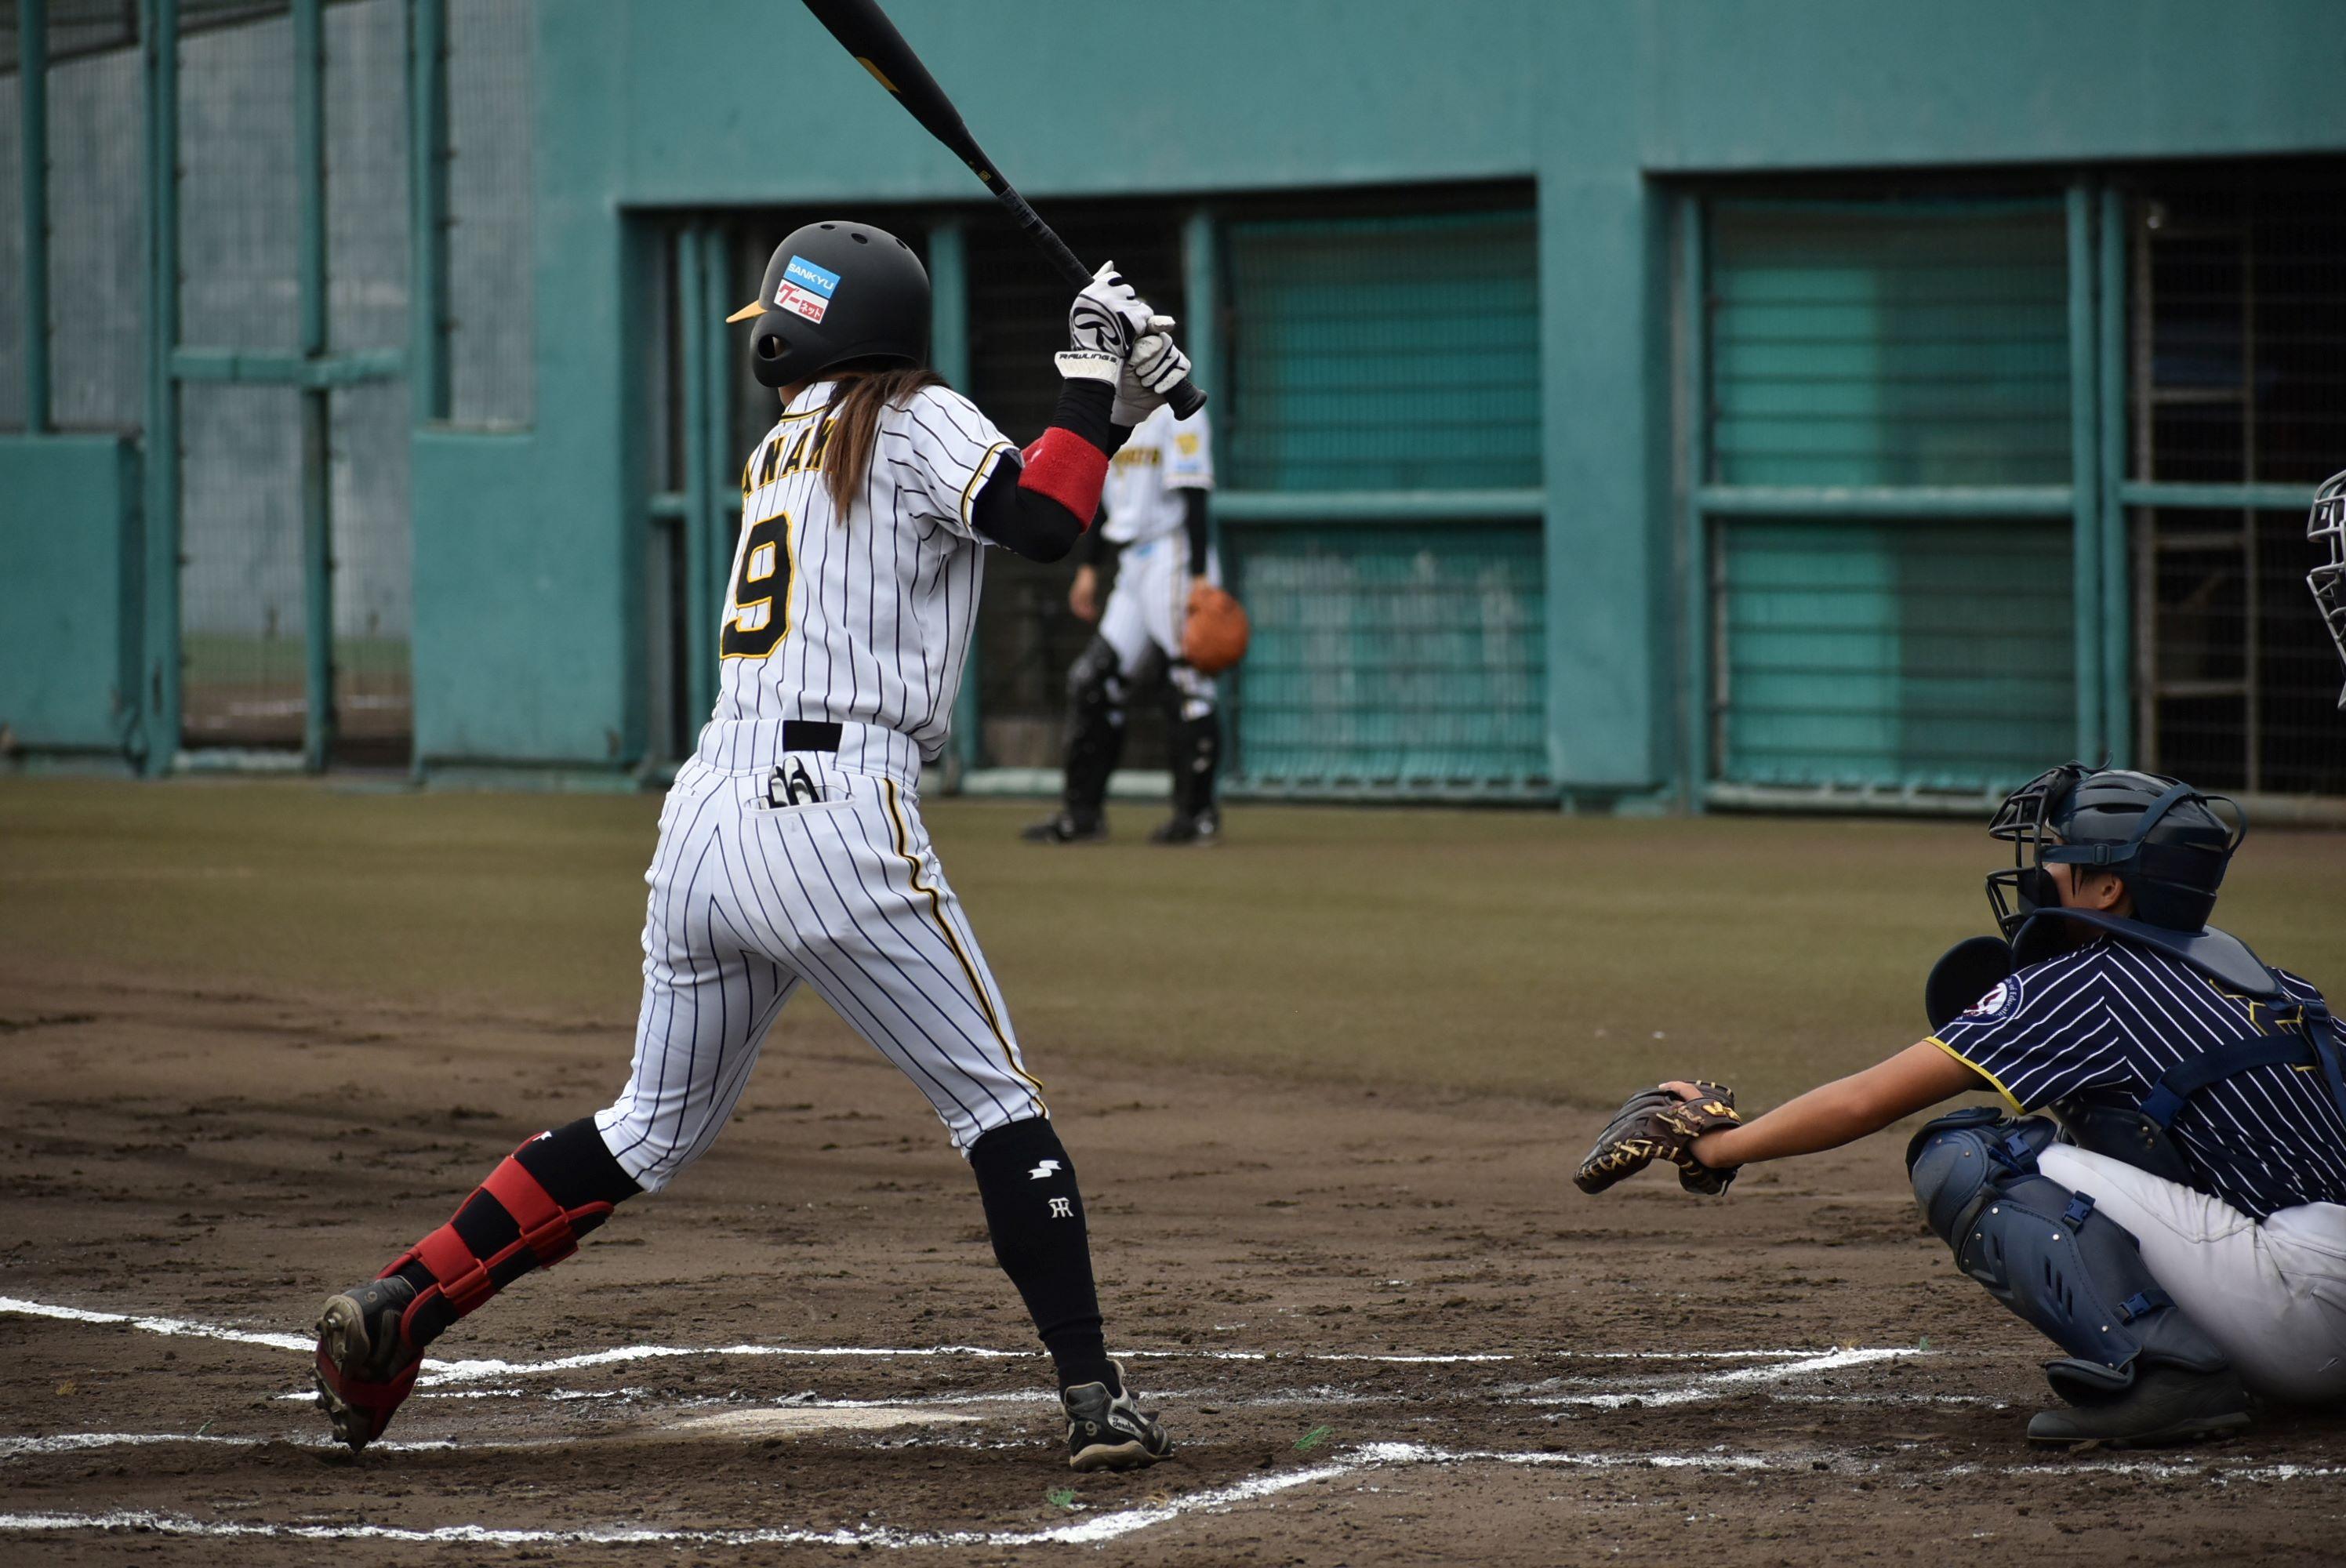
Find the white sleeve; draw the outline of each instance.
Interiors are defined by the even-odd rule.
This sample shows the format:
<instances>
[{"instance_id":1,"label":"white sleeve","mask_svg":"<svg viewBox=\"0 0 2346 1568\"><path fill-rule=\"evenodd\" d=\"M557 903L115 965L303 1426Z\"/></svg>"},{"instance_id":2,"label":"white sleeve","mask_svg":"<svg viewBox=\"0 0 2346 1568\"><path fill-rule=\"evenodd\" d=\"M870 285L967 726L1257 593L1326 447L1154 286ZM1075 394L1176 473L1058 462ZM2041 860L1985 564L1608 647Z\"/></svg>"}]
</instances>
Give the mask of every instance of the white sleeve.
<instances>
[{"instance_id":1,"label":"white sleeve","mask_svg":"<svg viewBox=\"0 0 2346 1568\"><path fill-rule=\"evenodd\" d=\"M1188 419L1174 421L1165 441L1163 482L1168 489L1212 489L1214 483L1209 430L1207 413L1202 408Z\"/></svg>"},{"instance_id":2,"label":"white sleeve","mask_svg":"<svg viewBox=\"0 0 2346 1568\"><path fill-rule=\"evenodd\" d=\"M923 389L903 405L888 409L880 422L873 463L875 484L894 486L897 509L909 519L942 525L960 536L975 538L970 520L975 496L1006 453L1015 454L1012 443L964 396L938 385Z\"/></svg>"}]
</instances>

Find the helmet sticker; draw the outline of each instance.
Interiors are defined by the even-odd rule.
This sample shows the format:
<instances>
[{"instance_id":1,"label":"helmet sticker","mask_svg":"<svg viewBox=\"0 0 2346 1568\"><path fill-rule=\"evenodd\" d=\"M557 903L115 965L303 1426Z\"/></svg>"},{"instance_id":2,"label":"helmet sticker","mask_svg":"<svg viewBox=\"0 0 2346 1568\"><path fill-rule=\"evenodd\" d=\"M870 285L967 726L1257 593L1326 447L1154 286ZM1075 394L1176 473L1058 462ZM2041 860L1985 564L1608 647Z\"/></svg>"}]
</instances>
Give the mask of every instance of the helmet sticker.
<instances>
[{"instance_id":1,"label":"helmet sticker","mask_svg":"<svg viewBox=\"0 0 2346 1568\"><path fill-rule=\"evenodd\" d=\"M793 254L789 260L773 300L774 305L817 324L822 321L841 280L840 275Z\"/></svg>"},{"instance_id":2,"label":"helmet sticker","mask_svg":"<svg viewBox=\"0 0 2346 1568\"><path fill-rule=\"evenodd\" d=\"M2020 988L2014 982L2007 980L1997 983L1964 1012L1964 1017L1986 1020L1999 1018L2011 1011L2017 1002Z\"/></svg>"}]
</instances>

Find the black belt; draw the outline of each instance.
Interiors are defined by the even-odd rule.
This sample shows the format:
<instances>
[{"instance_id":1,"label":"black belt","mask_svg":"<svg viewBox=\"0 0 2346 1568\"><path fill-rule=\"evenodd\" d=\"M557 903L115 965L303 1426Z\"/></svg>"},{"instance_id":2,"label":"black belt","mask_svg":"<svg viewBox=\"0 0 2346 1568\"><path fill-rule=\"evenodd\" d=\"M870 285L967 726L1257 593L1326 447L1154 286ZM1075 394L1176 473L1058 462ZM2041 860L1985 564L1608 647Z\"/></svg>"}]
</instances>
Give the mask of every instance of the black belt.
<instances>
[{"instance_id":1,"label":"black belt","mask_svg":"<svg viewBox=\"0 0 2346 1568\"><path fill-rule=\"evenodd\" d=\"M842 735L842 724L836 721L815 721L788 718L782 725L781 750L785 752L803 752L835 753L839 750Z\"/></svg>"}]
</instances>

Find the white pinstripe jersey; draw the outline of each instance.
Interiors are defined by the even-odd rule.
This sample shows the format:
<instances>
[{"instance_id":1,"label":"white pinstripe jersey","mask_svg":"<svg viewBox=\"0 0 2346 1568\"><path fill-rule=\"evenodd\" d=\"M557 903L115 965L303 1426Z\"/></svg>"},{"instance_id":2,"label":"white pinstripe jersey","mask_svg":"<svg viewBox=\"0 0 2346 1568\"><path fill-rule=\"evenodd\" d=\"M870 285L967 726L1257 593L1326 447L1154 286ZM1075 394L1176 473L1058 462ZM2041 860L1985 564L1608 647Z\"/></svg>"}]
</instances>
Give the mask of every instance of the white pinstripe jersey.
<instances>
[{"instance_id":1,"label":"white pinstripe jersey","mask_svg":"<svg viewBox=\"0 0 2346 1568\"><path fill-rule=\"evenodd\" d=\"M1187 518L1186 504L1178 492L1187 489L1210 490L1214 484L1208 414L1202 409L1186 420L1178 420L1168 405L1160 405L1144 419L1112 459L1102 497L1107 518L1102 535L1115 545L1139 543L1179 530Z\"/></svg>"},{"instance_id":2,"label":"white pinstripe jersey","mask_svg":"<svg viewBox=\"0 0 2346 1568\"><path fill-rule=\"evenodd\" d=\"M943 750L962 676L983 576L983 540L972 530L969 508L1011 443L965 397L938 385L883 412L866 479L845 517L838 515L824 484L833 383L822 381L800 391L751 454L743 475L744 512L719 636L719 693L701 753L739 768L761 764L782 719L828 720L874 726L907 736L925 759Z\"/></svg>"},{"instance_id":3,"label":"white pinstripe jersey","mask_svg":"<svg viewBox=\"0 0 2346 1568\"><path fill-rule=\"evenodd\" d=\"M2216 982L2169 955L2104 937L2018 972L1933 1036L1941 1046L1990 1079L2017 1109L2032 1112L2088 1091L2111 1090L2139 1103L2166 1074L2186 1060L2252 1033L2286 1033L2304 1028L2302 1003L2320 1003L2321 993L2301 978L2276 969L2288 1000L2275 1003L2229 994ZM2346 1203L2346 1123L2319 1071L2273 1065L2250 1068L2191 1095L2170 1133L2198 1187L2256 1218L2309 1202Z\"/></svg>"}]
</instances>

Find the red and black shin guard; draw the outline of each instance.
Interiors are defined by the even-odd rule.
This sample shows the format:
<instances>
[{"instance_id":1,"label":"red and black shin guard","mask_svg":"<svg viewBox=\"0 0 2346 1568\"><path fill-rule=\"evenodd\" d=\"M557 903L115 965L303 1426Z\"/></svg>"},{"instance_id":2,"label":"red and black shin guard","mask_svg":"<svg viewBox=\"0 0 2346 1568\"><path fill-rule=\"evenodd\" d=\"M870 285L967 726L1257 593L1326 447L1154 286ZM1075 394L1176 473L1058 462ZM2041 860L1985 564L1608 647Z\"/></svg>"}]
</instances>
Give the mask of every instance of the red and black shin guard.
<instances>
[{"instance_id":1,"label":"red and black shin guard","mask_svg":"<svg viewBox=\"0 0 2346 1568\"><path fill-rule=\"evenodd\" d=\"M578 1239L606 1221L618 1201L641 1190L612 1157L590 1117L531 1139L497 1166L445 1224L427 1235L382 1271L382 1278L399 1273L415 1286L418 1295L403 1318L403 1337L417 1350L529 1270L556 1264L576 1252Z\"/></svg>"},{"instance_id":2,"label":"red and black shin guard","mask_svg":"<svg viewBox=\"0 0 2346 1568\"><path fill-rule=\"evenodd\" d=\"M424 1346L530 1268L559 1261L575 1251L579 1238L608 1217L616 1204L641 1190L612 1157L590 1117L533 1138L499 1165L450 1219L400 1256L372 1282L330 1298L320 1315L317 1387L338 1436L356 1450L379 1436L416 1381Z\"/></svg>"}]
</instances>

